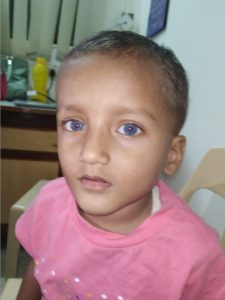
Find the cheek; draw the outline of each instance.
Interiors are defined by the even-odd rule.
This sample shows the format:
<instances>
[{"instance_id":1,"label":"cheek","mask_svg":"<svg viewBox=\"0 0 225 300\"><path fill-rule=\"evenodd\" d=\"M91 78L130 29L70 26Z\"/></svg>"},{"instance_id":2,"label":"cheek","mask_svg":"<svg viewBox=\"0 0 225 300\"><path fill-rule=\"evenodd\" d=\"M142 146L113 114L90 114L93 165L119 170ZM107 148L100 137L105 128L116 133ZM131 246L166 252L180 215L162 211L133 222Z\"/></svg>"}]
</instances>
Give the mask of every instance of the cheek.
<instances>
[{"instance_id":1,"label":"cheek","mask_svg":"<svg viewBox=\"0 0 225 300\"><path fill-rule=\"evenodd\" d=\"M126 177L128 180L133 178L139 181L139 182L143 180L157 178L163 170L166 162L167 154L166 146L159 143L149 142L150 143L140 144L135 150L131 149L127 152L125 156L121 157L117 166L121 173L125 170L128 175Z\"/></svg>"},{"instance_id":2,"label":"cheek","mask_svg":"<svg viewBox=\"0 0 225 300\"><path fill-rule=\"evenodd\" d=\"M62 163L63 160L66 154L65 151L65 146L60 135L58 133L58 142L57 140L58 146L58 154L60 162Z\"/></svg>"},{"instance_id":3,"label":"cheek","mask_svg":"<svg viewBox=\"0 0 225 300\"><path fill-rule=\"evenodd\" d=\"M63 138L59 137L58 140L58 155L60 163L62 169L64 174L68 172L71 172L76 164L76 159L77 155L76 151L76 147L74 147L69 143L65 142L65 141Z\"/></svg>"},{"instance_id":4,"label":"cheek","mask_svg":"<svg viewBox=\"0 0 225 300\"><path fill-rule=\"evenodd\" d=\"M111 165L118 175L118 179L120 178L126 184L131 184L139 182L146 179L146 178L150 178L150 179L155 176L155 169L159 169L156 167L157 161L153 158L152 157L151 153L145 153L142 151L135 151L131 149L130 151L126 151L125 153L117 153L117 155L113 155L113 158L111 162Z\"/></svg>"}]
</instances>

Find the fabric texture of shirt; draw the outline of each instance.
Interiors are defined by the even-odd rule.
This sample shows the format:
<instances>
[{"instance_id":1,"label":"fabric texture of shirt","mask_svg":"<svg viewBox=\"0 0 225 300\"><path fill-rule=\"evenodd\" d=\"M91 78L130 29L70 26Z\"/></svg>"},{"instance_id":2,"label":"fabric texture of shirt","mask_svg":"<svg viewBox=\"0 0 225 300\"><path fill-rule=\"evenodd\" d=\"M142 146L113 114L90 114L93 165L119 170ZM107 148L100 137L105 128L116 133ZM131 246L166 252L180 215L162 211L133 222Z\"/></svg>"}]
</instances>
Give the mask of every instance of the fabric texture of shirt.
<instances>
[{"instance_id":1,"label":"fabric texture of shirt","mask_svg":"<svg viewBox=\"0 0 225 300\"><path fill-rule=\"evenodd\" d=\"M157 184L160 196L160 209L147 218L137 229L127 236L104 231L93 226L84 220L79 214L76 203L64 178L59 178L48 183L40 192L38 196L18 221L16 227L16 235L21 244L34 259L35 263L35 269L34 274L40 285L43 295L42 299L55 300L63 300L68 299L83 300L87 299L100 300L104 299L113 300L225 300L225 256L214 230L207 225L164 183L160 181Z\"/></svg>"}]
</instances>

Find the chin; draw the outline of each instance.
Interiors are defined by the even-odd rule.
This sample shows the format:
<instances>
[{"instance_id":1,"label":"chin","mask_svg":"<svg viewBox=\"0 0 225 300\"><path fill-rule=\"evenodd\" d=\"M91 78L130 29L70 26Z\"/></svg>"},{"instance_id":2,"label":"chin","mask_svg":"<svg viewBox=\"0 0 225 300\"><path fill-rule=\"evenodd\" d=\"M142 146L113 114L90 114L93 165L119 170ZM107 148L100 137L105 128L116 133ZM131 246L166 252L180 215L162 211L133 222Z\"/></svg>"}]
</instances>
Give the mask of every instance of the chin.
<instances>
[{"instance_id":1,"label":"chin","mask_svg":"<svg viewBox=\"0 0 225 300\"><path fill-rule=\"evenodd\" d=\"M88 208L81 209L83 208L79 207L79 210L82 216L86 216L84 215L95 217L106 217L114 213L114 211L108 210L108 211L104 209L104 210L96 208L92 208L91 210L91 208L87 209Z\"/></svg>"}]
</instances>

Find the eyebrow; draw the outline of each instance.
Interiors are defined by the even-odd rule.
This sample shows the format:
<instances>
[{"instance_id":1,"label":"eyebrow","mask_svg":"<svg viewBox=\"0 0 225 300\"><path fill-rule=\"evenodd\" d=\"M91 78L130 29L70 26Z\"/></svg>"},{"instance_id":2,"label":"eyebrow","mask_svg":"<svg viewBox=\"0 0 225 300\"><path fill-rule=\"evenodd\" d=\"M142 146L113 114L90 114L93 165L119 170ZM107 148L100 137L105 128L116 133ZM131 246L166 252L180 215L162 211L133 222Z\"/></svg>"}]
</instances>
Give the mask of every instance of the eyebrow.
<instances>
[{"instance_id":1,"label":"eyebrow","mask_svg":"<svg viewBox=\"0 0 225 300\"><path fill-rule=\"evenodd\" d=\"M79 106L72 104L58 104L57 107L57 111L61 111L62 110L70 112L82 112L82 110Z\"/></svg>"},{"instance_id":2,"label":"eyebrow","mask_svg":"<svg viewBox=\"0 0 225 300\"><path fill-rule=\"evenodd\" d=\"M150 118L155 121L157 121L156 117L155 116L152 112L149 111L144 108L139 108L133 107L135 108L123 106L122 105L118 107L118 109L117 113L120 114L137 114L135 115L139 114L144 115Z\"/></svg>"},{"instance_id":3,"label":"eyebrow","mask_svg":"<svg viewBox=\"0 0 225 300\"><path fill-rule=\"evenodd\" d=\"M127 107L122 105L117 107L116 108L115 113L118 115L127 114L144 115L148 117L154 121L157 121L157 119L154 114L148 111L144 108L139 108L133 107L135 108ZM62 110L70 112L81 112L83 111L82 108L74 104L61 104L57 106L57 111L61 111Z\"/></svg>"}]
</instances>

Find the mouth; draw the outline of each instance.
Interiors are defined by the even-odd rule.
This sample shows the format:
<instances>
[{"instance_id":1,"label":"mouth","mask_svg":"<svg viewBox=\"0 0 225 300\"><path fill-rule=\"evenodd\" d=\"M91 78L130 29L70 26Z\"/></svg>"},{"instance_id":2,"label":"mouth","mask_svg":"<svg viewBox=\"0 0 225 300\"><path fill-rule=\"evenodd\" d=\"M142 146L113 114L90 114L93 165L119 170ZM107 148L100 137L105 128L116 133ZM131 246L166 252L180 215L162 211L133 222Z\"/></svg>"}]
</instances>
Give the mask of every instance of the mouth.
<instances>
[{"instance_id":1,"label":"mouth","mask_svg":"<svg viewBox=\"0 0 225 300\"><path fill-rule=\"evenodd\" d=\"M79 180L83 187L90 190L94 190L99 191L104 190L110 187L111 187L112 184L104 179L100 177L96 176L95 176L83 175Z\"/></svg>"}]
</instances>

